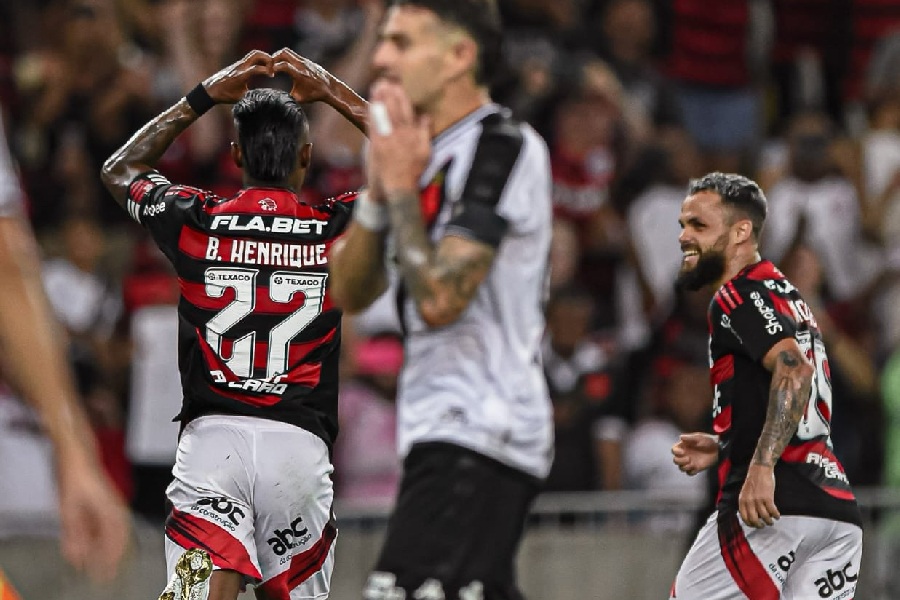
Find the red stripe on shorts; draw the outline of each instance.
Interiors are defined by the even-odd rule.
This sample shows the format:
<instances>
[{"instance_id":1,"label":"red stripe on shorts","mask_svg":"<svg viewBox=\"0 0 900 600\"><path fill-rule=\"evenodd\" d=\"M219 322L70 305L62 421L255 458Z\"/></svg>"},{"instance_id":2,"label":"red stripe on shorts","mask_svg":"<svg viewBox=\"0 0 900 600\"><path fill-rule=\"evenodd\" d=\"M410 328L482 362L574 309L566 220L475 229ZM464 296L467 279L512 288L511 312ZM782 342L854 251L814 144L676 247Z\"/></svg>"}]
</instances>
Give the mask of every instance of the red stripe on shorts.
<instances>
[{"instance_id":1,"label":"red stripe on shorts","mask_svg":"<svg viewBox=\"0 0 900 600\"><path fill-rule=\"evenodd\" d=\"M292 557L289 568L285 571L263 583L262 587L268 597L274 600L290 600L290 594L292 590L299 586L308 579L316 572L322 568L337 533L336 529L330 520L325 526L321 538L305 551Z\"/></svg>"},{"instance_id":2,"label":"red stripe on shorts","mask_svg":"<svg viewBox=\"0 0 900 600\"><path fill-rule=\"evenodd\" d=\"M260 572L253 564L245 547L226 530L211 522L193 515L173 509L166 522L165 533L172 541L186 550L197 548L204 549L209 553L214 565L222 569L233 570L257 580L263 579Z\"/></svg>"},{"instance_id":3,"label":"red stripe on shorts","mask_svg":"<svg viewBox=\"0 0 900 600\"><path fill-rule=\"evenodd\" d=\"M733 579L741 591L751 600L779 600L780 592L769 576L765 568L752 550L740 525L737 515L733 514L726 517L720 516L718 523L718 532L721 554L728 569Z\"/></svg>"}]
</instances>

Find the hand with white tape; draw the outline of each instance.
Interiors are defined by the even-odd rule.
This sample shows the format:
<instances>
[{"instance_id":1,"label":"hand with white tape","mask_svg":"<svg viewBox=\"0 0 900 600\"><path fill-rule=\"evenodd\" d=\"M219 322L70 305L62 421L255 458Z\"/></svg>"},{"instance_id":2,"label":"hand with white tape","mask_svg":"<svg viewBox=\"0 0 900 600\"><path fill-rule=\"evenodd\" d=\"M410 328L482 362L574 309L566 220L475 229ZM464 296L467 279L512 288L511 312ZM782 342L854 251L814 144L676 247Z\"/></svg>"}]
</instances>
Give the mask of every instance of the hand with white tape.
<instances>
[{"instance_id":1,"label":"hand with white tape","mask_svg":"<svg viewBox=\"0 0 900 600\"><path fill-rule=\"evenodd\" d=\"M370 141L368 153L368 176L370 189L376 190L388 200L393 193L404 192L418 193L418 181L430 158L431 148L430 121L425 117L416 115L409 97L398 83L380 80L373 86L369 106Z\"/></svg>"}]
</instances>

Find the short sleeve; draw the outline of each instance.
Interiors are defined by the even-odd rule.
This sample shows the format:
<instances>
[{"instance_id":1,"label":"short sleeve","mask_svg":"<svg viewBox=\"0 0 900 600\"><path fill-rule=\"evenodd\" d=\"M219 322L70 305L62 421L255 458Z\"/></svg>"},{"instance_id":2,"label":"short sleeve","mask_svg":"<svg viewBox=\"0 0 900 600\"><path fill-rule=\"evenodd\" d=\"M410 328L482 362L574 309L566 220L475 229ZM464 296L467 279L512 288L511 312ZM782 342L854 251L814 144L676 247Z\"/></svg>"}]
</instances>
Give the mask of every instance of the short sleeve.
<instances>
[{"instance_id":1,"label":"short sleeve","mask_svg":"<svg viewBox=\"0 0 900 600\"><path fill-rule=\"evenodd\" d=\"M748 355L755 361L760 361L776 343L784 339L794 337L797 331L797 326L789 307L789 300L778 295L776 291L768 289L758 282L744 281L737 284L729 282L717 291L714 298L723 315L719 322L724 329L730 329Z\"/></svg>"},{"instance_id":2,"label":"short sleeve","mask_svg":"<svg viewBox=\"0 0 900 600\"><path fill-rule=\"evenodd\" d=\"M446 232L452 235L459 235L477 240L495 248L499 246L509 227L509 221L503 214L502 202L510 187L514 186L523 149L524 139L520 126L503 113L494 113L485 118L482 123L482 129L463 189L458 208L448 224Z\"/></svg>"},{"instance_id":3,"label":"short sleeve","mask_svg":"<svg viewBox=\"0 0 900 600\"><path fill-rule=\"evenodd\" d=\"M126 207L130 216L149 231L154 239L163 247L163 240L179 235L181 226L191 220L197 220L202 207L208 196L207 192L190 186L175 185L157 171L150 171L137 176L129 186Z\"/></svg>"}]
</instances>

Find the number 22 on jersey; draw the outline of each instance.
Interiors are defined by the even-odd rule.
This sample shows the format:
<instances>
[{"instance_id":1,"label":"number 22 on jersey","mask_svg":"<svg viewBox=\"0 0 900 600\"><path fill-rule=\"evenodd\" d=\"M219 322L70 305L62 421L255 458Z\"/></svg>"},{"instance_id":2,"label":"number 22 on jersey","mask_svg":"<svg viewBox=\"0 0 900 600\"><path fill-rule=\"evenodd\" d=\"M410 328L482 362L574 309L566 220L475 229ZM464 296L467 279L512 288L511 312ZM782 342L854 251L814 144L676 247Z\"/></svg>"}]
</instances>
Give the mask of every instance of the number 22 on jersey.
<instances>
[{"instance_id":1,"label":"number 22 on jersey","mask_svg":"<svg viewBox=\"0 0 900 600\"><path fill-rule=\"evenodd\" d=\"M250 332L233 341L230 358L225 359L222 354L223 339L229 330L256 310L260 290L257 286L258 270L234 267L210 267L205 272L205 292L211 298L222 298L228 289L234 289L234 299L207 322L205 330L206 341L235 375L242 378L252 377L257 331ZM298 293L303 295L303 303L269 331L266 362L266 380L271 381L288 370L289 347L292 340L321 313L325 298L326 273L276 271L271 274L267 293L271 302L282 304L290 304ZM220 382L223 378L221 373L213 372Z\"/></svg>"}]
</instances>

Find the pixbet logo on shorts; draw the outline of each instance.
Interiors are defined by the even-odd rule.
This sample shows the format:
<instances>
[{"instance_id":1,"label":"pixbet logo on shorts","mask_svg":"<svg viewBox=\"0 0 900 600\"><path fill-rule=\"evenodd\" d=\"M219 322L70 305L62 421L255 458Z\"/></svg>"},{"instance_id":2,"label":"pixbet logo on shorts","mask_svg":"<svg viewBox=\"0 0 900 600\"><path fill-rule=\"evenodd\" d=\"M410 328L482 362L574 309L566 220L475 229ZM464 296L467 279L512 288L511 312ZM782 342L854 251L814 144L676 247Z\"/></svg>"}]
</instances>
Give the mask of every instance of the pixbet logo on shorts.
<instances>
[{"instance_id":1,"label":"pixbet logo on shorts","mask_svg":"<svg viewBox=\"0 0 900 600\"><path fill-rule=\"evenodd\" d=\"M842 600L852 598L853 584L858 580L858 572L852 572L852 562L848 562L844 568L836 570L828 569L823 577L815 580L813 584L817 586L819 597L835 600ZM851 586L845 590L844 589L847 585Z\"/></svg>"}]
</instances>

